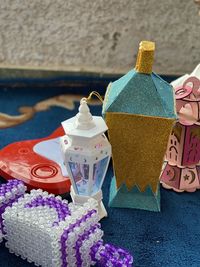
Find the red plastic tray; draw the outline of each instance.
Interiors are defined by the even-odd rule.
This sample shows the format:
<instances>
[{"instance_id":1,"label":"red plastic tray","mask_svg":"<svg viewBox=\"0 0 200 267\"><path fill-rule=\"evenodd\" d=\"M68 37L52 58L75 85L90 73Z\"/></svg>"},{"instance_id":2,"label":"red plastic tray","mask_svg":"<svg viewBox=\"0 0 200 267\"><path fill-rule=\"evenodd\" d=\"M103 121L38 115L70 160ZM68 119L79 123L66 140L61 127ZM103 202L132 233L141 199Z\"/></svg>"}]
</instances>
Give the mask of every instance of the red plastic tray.
<instances>
[{"instance_id":1,"label":"red plastic tray","mask_svg":"<svg viewBox=\"0 0 200 267\"><path fill-rule=\"evenodd\" d=\"M49 136L44 138L32 140L17 142L9 145L0 150L0 176L7 180L13 178L22 180L27 186L29 190L35 188L40 188L54 194L63 194L69 192L71 183L69 177L65 177L63 176L59 165L53 161L47 159L35 153L33 150L34 145L42 141L65 135L61 126Z\"/></svg>"}]
</instances>

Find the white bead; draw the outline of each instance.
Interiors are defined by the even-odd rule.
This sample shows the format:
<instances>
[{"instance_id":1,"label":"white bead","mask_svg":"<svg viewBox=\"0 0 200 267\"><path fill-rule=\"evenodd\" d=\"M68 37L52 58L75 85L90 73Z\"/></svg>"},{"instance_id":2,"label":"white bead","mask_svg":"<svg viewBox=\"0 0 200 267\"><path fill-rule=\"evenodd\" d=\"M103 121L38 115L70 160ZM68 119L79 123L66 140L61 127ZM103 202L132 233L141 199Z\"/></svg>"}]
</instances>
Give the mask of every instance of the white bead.
<instances>
[{"instance_id":1,"label":"white bead","mask_svg":"<svg viewBox=\"0 0 200 267\"><path fill-rule=\"evenodd\" d=\"M53 223L58 220L58 216L56 210L47 206L27 208L24 206L29 203L37 197L42 196L43 198L50 197L55 196L39 189L37 190L32 190L29 194L25 194L24 198L20 198L18 202L7 208L2 216L4 221L4 227L6 231L5 239L7 240L6 246L14 253L31 262L33 262L38 266L40 265L46 267L58 267L62 266L61 256L61 247L60 240L64 230L66 229L72 224L79 220L89 211L96 208L96 200L91 199L81 207L77 206L72 203L67 204L67 200L62 200L60 196L56 197L57 201L62 201L62 205L68 205L71 215L67 216L66 219L54 227ZM80 226L76 226L68 236L66 243L67 263L68 261L70 267L76 266L76 252L74 248L75 244L79 237L79 236L83 234L84 230L89 230L92 226L98 222L98 218L97 214L93 214L86 222L82 222ZM91 246L102 237L103 233L100 229L96 229L95 234L90 235L88 240L85 240L80 248L81 256L86 267L94 264L93 263L89 254ZM13 189L11 193L8 192L4 198L0 197L0 205L6 203L17 194L20 192L24 192L25 188L21 185ZM2 234L0 231L0 243L2 239Z\"/></svg>"}]
</instances>

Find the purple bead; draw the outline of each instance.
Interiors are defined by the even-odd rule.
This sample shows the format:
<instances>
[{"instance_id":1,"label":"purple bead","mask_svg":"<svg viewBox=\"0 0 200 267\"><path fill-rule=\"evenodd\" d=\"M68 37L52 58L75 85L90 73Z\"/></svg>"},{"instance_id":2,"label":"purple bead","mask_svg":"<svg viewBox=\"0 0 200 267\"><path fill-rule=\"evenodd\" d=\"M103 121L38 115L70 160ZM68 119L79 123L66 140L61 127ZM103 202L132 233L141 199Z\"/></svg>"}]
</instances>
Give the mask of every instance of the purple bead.
<instances>
[{"instance_id":1,"label":"purple bead","mask_svg":"<svg viewBox=\"0 0 200 267\"><path fill-rule=\"evenodd\" d=\"M49 208L53 208L56 210L58 217L58 221L56 221L51 225L56 226L57 226L59 221L61 221L65 220L67 216L71 215L70 211L67 205L62 203L62 201L57 199L54 197L44 197L41 195L39 195L29 203L28 204L30 205L27 205L26 203L25 208L44 206L48 206Z\"/></svg>"}]
</instances>

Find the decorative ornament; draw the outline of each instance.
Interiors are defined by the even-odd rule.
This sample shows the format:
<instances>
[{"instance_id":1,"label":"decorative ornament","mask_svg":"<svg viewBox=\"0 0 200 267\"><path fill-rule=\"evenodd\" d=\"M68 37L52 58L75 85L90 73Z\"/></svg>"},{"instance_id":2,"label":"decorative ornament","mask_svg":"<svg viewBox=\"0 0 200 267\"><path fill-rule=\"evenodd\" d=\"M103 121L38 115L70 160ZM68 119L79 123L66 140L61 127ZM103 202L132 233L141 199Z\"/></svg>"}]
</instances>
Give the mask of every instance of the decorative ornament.
<instances>
[{"instance_id":1,"label":"decorative ornament","mask_svg":"<svg viewBox=\"0 0 200 267\"><path fill-rule=\"evenodd\" d=\"M0 187L0 244L5 237L6 241L6 246L10 252L22 257L22 259L27 259L28 262L32 262L37 266L48 267L87 267L97 265L101 267L131 267L133 262L133 257L125 250L114 246L110 244L104 244L102 239L103 233L101 226L98 222L99 218L97 211L97 202L93 199L89 199L80 207L61 199L61 197L50 194L39 189L33 190L29 194L25 194L26 188L22 182L16 180L12 180Z\"/></svg>"},{"instance_id":2,"label":"decorative ornament","mask_svg":"<svg viewBox=\"0 0 200 267\"><path fill-rule=\"evenodd\" d=\"M102 191L101 189L106 173L110 159L111 153L111 146L104 133L107 129L107 126L102 117L96 116L92 116L88 107L86 98L83 98L80 102L79 113L74 117L63 122L62 125L65 131L66 135L61 138L61 147L65 165L69 174L72 183L71 190L71 196L75 204L81 205L87 201L91 197L95 198L99 203L98 210L100 218L107 216L107 213L102 202Z\"/></svg>"},{"instance_id":3,"label":"decorative ornament","mask_svg":"<svg viewBox=\"0 0 200 267\"><path fill-rule=\"evenodd\" d=\"M112 153L115 175L112 180L110 191L110 200L109 205L113 207L123 207L136 208L156 211L160 211L160 202L159 179L168 140L171 130L176 118L175 106L172 87L152 71L155 46L154 42L142 41L140 45L136 64L135 68L130 71L118 80L108 85L103 106L103 113L109 129L108 132L112 148Z\"/></svg>"},{"instance_id":4,"label":"decorative ornament","mask_svg":"<svg viewBox=\"0 0 200 267\"><path fill-rule=\"evenodd\" d=\"M161 176L161 182L164 187L179 192L187 191L189 192L193 192L200 188L200 114L200 65L198 65L191 75L186 74L173 82L174 89L176 100L176 106L178 117L178 121L173 128L170 136L166 153L166 159L167 163ZM169 172L170 170L174 171L173 179L170 178Z\"/></svg>"}]
</instances>

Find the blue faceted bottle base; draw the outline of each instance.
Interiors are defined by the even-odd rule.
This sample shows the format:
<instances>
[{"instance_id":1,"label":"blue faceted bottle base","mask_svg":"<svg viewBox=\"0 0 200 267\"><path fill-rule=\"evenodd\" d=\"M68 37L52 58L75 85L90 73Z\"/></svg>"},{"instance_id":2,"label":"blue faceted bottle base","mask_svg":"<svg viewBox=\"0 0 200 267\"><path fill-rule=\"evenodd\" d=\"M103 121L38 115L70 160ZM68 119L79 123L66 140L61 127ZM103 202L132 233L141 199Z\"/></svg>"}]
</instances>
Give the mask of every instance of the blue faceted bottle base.
<instances>
[{"instance_id":1,"label":"blue faceted bottle base","mask_svg":"<svg viewBox=\"0 0 200 267\"><path fill-rule=\"evenodd\" d=\"M149 186L144 192L140 191L137 186L133 187L133 189L129 191L124 183L119 189L117 189L115 176L114 176L111 181L109 200L109 207L126 208L130 208L147 210L156 212L160 212L160 185L158 185L158 189L155 195L152 190Z\"/></svg>"}]
</instances>

